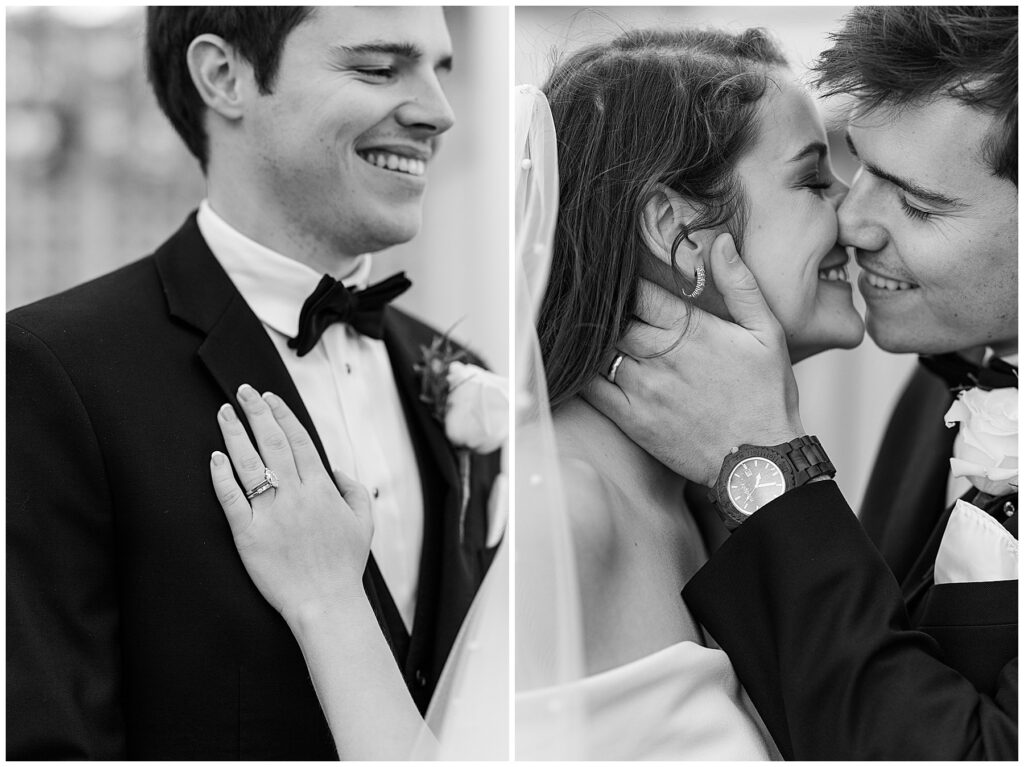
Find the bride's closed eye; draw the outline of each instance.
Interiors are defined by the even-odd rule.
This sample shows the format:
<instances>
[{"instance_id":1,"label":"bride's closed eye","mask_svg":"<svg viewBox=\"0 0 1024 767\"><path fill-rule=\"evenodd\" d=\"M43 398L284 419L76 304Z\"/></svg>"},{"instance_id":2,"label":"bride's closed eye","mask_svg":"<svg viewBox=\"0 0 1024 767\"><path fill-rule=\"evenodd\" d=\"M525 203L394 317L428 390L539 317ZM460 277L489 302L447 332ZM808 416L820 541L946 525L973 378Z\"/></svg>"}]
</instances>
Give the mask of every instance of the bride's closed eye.
<instances>
[{"instance_id":1,"label":"bride's closed eye","mask_svg":"<svg viewBox=\"0 0 1024 767\"><path fill-rule=\"evenodd\" d=\"M830 188L835 183L835 179L830 175L817 172L813 174L805 177L798 182L798 186L804 188L812 190L819 195Z\"/></svg>"}]
</instances>

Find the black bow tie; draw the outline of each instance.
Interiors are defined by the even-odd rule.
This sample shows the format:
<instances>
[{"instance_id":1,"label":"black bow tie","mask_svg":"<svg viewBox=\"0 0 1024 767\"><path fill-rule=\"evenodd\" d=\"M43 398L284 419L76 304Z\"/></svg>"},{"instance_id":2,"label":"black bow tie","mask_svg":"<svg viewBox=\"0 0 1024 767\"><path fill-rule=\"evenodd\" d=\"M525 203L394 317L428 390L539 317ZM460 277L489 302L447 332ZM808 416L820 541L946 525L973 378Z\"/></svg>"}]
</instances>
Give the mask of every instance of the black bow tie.
<instances>
[{"instance_id":1,"label":"black bow tie","mask_svg":"<svg viewBox=\"0 0 1024 767\"><path fill-rule=\"evenodd\" d=\"M336 322L346 323L360 333L375 339L382 339L384 310L388 303L406 291L413 283L401 272L363 290L351 291L338 281L328 275L324 276L313 292L306 300L300 312L298 336L288 341L288 347L295 349L299 357L308 353L316 344L327 327Z\"/></svg>"},{"instance_id":2,"label":"black bow tie","mask_svg":"<svg viewBox=\"0 0 1024 767\"><path fill-rule=\"evenodd\" d=\"M1018 384L1017 368L998 357L993 357L985 367L972 363L956 353L934 355L923 355L918 358L924 367L944 380L952 391L976 387L986 390L1000 388L1016 388Z\"/></svg>"}]
</instances>

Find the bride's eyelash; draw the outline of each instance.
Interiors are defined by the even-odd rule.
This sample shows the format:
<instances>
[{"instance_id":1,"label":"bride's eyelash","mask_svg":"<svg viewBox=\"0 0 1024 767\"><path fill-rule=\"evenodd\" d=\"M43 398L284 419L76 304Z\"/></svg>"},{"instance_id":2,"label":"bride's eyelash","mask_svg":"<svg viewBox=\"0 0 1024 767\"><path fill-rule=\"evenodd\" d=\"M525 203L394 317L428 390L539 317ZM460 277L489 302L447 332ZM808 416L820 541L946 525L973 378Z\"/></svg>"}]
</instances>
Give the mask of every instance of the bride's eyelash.
<instances>
[{"instance_id":1,"label":"bride's eyelash","mask_svg":"<svg viewBox=\"0 0 1024 767\"><path fill-rule=\"evenodd\" d=\"M907 202L906 198L901 195L899 199L900 204L904 212L909 218L920 221L926 221L931 219L933 214L927 211L922 210L912 206Z\"/></svg>"},{"instance_id":2,"label":"bride's eyelash","mask_svg":"<svg viewBox=\"0 0 1024 767\"><path fill-rule=\"evenodd\" d=\"M817 191L824 191L829 189L834 183L834 179L823 179L816 175L802 180L799 184L799 187L811 189Z\"/></svg>"}]
</instances>

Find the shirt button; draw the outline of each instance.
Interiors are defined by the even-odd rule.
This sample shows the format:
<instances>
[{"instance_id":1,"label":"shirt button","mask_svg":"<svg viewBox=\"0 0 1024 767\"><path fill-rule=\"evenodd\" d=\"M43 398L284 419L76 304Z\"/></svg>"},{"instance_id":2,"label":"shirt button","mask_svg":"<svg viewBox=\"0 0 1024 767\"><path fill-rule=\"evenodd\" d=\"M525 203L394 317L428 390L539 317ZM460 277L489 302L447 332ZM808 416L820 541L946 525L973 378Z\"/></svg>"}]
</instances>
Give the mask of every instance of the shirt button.
<instances>
[{"instance_id":1,"label":"shirt button","mask_svg":"<svg viewBox=\"0 0 1024 767\"><path fill-rule=\"evenodd\" d=\"M414 676L416 684L421 688L426 686L427 682L426 676L422 670L418 669L415 672Z\"/></svg>"},{"instance_id":2,"label":"shirt button","mask_svg":"<svg viewBox=\"0 0 1024 767\"><path fill-rule=\"evenodd\" d=\"M379 498L380 492L379 488L375 487L374 487L372 491L373 498L375 499Z\"/></svg>"},{"instance_id":3,"label":"shirt button","mask_svg":"<svg viewBox=\"0 0 1024 767\"><path fill-rule=\"evenodd\" d=\"M346 373L350 375L352 373L352 369L351 365L352 364L346 363L345 367L346 371Z\"/></svg>"}]
</instances>

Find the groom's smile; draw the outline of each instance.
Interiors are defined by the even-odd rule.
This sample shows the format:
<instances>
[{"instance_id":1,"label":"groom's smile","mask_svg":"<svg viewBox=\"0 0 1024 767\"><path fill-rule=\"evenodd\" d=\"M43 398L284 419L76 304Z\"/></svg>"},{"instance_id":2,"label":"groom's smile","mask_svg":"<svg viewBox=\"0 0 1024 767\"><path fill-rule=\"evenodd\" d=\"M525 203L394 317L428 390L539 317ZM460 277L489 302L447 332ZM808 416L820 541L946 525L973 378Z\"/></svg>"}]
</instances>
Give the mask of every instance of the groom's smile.
<instances>
[{"instance_id":1,"label":"groom's smile","mask_svg":"<svg viewBox=\"0 0 1024 767\"><path fill-rule=\"evenodd\" d=\"M431 150L407 147L396 147L382 146L373 149L357 150L357 154L366 162L380 169L416 177L421 177L425 175Z\"/></svg>"},{"instance_id":2,"label":"groom's smile","mask_svg":"<svg viewBox=\"0 0 1024 767\"><path fill-rule=\"evenodd\" d=\"M898 277L875 265L868 266L859 258L855 255L862 272L858 285L863 295L869 293L873 290L889 293L917 289L917 285ZM850 248L855 254L857 249Z\"/></svg>"}]
</instances>

